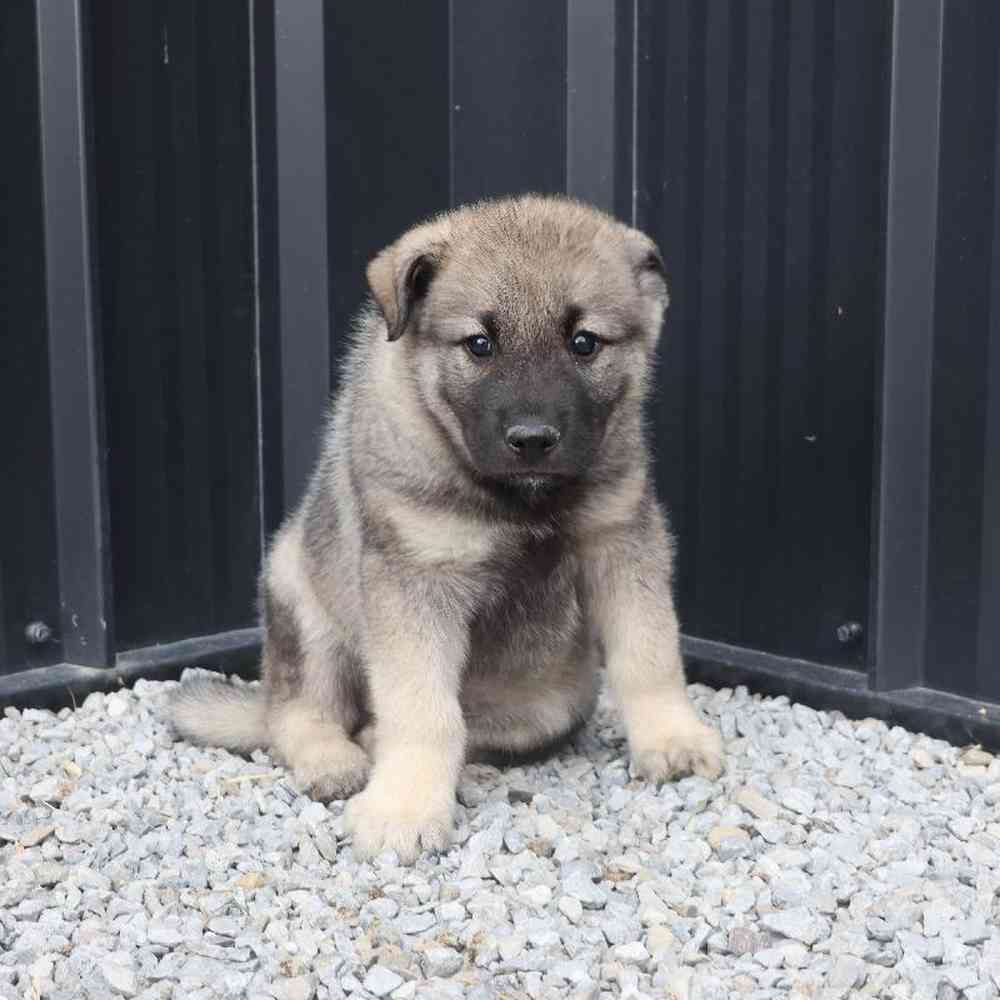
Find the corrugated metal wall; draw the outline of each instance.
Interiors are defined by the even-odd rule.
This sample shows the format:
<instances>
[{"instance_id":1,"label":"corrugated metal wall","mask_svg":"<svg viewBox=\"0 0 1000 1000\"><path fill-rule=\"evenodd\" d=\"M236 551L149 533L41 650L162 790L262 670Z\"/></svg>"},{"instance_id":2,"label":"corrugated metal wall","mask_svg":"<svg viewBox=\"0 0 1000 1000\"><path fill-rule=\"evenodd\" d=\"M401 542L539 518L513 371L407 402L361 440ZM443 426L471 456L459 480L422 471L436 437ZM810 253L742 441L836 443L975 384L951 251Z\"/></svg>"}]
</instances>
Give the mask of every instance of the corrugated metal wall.
<instances>
[{"instance_id":1,"label":"corrugated metal wall","mask_svg":"<svg viewBox=\"0 0 1000 1000\"><path fill-rule=\"evenodd\" d=\"M0 101L0 132L4 137L4 151L0 158L0 422L0 570L0 674L24 666L43 666L59 658L56 647L27 643L24 628L33 621L56 621L59 601L56 556L48 356L46 333L46 300L39 120L38 67L33 4L21 0L0 6L0 93L8 96Z\"/></svg>"},{"instance_id":2,"label":"corrugated metal wall","mask_svg":"<svg viewBox=\"0 0 1000 1000\"><path fill-rule=\"evenodd\" d=\"M390 9L384 2L357 4L326 3L326 127L330 198L328 212L330 240L331 314L335 360L350 321L366 293L364 270L370 257L413 223L414 216L444 210L450 205L450 132L448 51L449 23L447 4L396 5ZM376 206L375 210L359 210L360 206Z\"/></svg>"},{"instance_id":3,"label":"corrugated metal wall","mask_svg":"<svg viewBox=\"0 0 1000 1000\"><path fill-rule=\"evenodd\" d=\"M1000 311L1000 220L998 98L1000 79L1000 5L953 2L945 7L941 85L939 189L934 301L926 653L923 673L928 686L1000 702Z\"/></svg>"},{"instance_id":4,"label":"corrugated metal wall","mask_svg":"<svg viewBox=\"0 0 1000 1000\"><path fill-rule=\"evenodd\" d=\"M829 2L678 0L639 4L636 221L659 238L673 291L661 361L660 388L653 411L660 485L681 541L679 580L682 620L689 633L820 662L864 666L864 642L839 642L836 629L850 622L868 626L876 358L879 350L890 27L888 5L856 0Z\"/></svg>"},{"instance_id":5,"label":"corrugated metal wall","mask_svg":"<svg viewBox=\"0 0 1000 1000\"><path fill-rule=\"evenodd\" d=\"M107 666L106 677L256 654L254 579L263 540L301 490L348 320L364 294L363 263L411 222L456 202L519 190L570 191L650 230L665 250L673 296L651 412L659 484L680 541L679 600L692 663L710 680L740 679L963 736L1000 732L1000 338L997 314L999 8L990 0L552 0L516 8L483 0L341 4L333 0L83 3L80 25L41 0L11 0L0 12L0 85L19 99L0 104L7 144L0 166L3 362L0 366L0 674L61 662L60 687L101 683L74 665ZM24 633L31 622L46 622L52 639L31 644ZM19 674L20 694L56 683Z\"/></svg>"},{"instance_id":6,"label":"corrugated metal wall","mask_svg":"<svg viewBox=\"0 0 1000 1000\"><path fill-rule=\"evenodd\" d=\"M255 620L255 578L261 551L258 475L250 30L248 5L240 0L172 0L168 3L90 4L89 12L92 78L96 246L106 423L116 645L119 650L252 625Z\"/></svg>"}]
</instances>

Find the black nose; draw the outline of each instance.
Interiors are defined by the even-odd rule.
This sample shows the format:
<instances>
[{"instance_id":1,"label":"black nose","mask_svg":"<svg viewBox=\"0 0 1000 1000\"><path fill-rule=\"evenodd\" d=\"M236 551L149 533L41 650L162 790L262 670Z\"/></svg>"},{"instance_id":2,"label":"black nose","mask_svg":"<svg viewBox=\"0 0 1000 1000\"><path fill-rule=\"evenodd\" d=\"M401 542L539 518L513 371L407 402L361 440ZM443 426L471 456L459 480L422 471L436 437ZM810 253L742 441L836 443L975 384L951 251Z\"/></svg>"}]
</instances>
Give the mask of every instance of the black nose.
<instances>
[{"instance_id":1,"label":"black nose","mask_svg":"<svg viewBox=\"0 0 1000 1000\"><path fill-rule=\"evenodd\" d=\"M537 423L516 424L508 428L505 434L506 444L517 454L526 460L536 460L554 449L559 442L561 436L559 430L553 426Z\"/></svg>"}]
</instances>

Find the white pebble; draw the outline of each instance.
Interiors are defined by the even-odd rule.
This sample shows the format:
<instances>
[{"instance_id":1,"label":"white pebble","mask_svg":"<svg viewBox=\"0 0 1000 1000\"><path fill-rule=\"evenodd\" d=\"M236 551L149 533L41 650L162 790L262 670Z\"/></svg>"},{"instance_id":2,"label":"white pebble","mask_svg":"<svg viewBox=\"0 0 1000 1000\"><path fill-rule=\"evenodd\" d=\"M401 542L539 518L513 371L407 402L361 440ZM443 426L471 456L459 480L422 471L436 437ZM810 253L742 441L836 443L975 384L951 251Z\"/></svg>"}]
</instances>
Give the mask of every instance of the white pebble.
<instances>
[{"instance_id":1,"label":"white pebble","mask_svg":"<svg viewBox=\"0 0 1000 1000\"><path fill-rule=\"evenodd\" d=\"M368 972L363 981L364 988L377 997L386 997L403 984L403 979L391 970L379 965L375 965Z\"/></svg>"}]
</instances>

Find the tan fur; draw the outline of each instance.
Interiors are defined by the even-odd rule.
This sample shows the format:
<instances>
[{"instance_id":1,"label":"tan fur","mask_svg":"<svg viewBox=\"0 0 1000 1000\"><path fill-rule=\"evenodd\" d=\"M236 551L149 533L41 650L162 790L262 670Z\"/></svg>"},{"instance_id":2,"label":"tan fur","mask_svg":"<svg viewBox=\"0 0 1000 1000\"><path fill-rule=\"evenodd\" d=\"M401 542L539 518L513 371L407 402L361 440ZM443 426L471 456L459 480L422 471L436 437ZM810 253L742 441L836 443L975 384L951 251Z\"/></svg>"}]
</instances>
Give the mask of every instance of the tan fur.
<instances>
[{"instance_id":1,"label":"tan fur","mask_svg":"<svg viewBox=\"0 0 1000 1000\"><path fill-rule=\"evenodd\" d=\"M248 694L216 683L180 689L173 711L180 735L241 750L264 745L291 768L299 784L318 798L350 797L345 817L359 855L394 849L403 860L448 845L458 776L464 761L535 755L568 738L594 711L601 662L622 708L636 771L656 781L689 771L713 777L722 768L719 737L698 718L686 695L671 588L672 546L651 483L641 415L668 293L654 245L647 237L584 205L564 199L531 196L465 207L416 227L372 260L367 273L374 304L361 313L318 464L302 504L288 518L271 545L260 581L265 634L262 689ZM516 424L557 423L551 456L516 451L504 435ZM489 337L495 352L487 359L472 355L465 342L476 335ZM579 333L596 335L598 348L587 358L569 350Z\"/></svg>"},{"instance_id":2,"label":"tan fur","mask_svg":"<svg viewBox=\"0 0 1000 1000\"><path fill-rule=\"evenodd\" d=\"M268 562L267 576L268 584L275 597L285 602L295 615L301 639L308 648L323 647L324 640L332 628L332 623L316 592L305 561L301 522L292 519L276 537Z\"/></svg>"},{"instance_id":3,"label":"tan fur","mask_svg":"<svg viewBox=\"0 0 1000 1000\"><path fill-rule=\"evenodd\" d=\"M457 512L425 510L408 503L393 502L387 498L385 513L410 558L420 563L463 564L473 565L484 562L494 553L501 542L500 531L492 526L480 524Z\"/></svg>"},{"instance_id":4,"label":"tan fur","mask_svg":"<svg viewBox=\"0 0 1000 1000\"><path fill-rule=\"evenodd\" d=\"M303 697L274 706L268 718L269 744L277 756L286 762L293 772L298 783L316 797L324 800L345 798L360 790L367 779L369 760L362 747L350 739L346 731L324 715L320 707Z\"/></svg>"}]
</instances>

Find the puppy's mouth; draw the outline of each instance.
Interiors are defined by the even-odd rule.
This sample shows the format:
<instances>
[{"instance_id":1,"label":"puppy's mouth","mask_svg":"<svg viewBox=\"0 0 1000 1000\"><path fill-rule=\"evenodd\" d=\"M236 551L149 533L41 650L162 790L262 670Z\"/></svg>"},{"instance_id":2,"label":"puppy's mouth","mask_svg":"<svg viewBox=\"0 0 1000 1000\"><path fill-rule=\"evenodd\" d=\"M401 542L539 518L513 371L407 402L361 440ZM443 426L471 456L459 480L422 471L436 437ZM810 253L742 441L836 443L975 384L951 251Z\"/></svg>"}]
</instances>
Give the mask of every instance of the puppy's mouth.
<instances>
[{"instance_id":1,"label":"puppy's mouth","mask_svg":"<svg viewBox=\"0 0 1000 1000\"><path fill-rule=\"evenodd\" d=\"M545 472L538 470L524 470L491 477L491 484L496 491L529 506L539 506L551 501L564 492L573 481L573 477L563 473Z\"/></svg>"},{"instance_id":2,"label":"puppy's mouth","mask_svg":"<svg viewBox=\"0 0 1000 1000\"><path fill-rule=\"evenodd\" d=\"M568 482L569 477L558 473L545 473L537 472L523 472L513 473L503 478L507 483L515 488L531 492L546 490L557 490Z\"/></svg>"}]
</instances>

